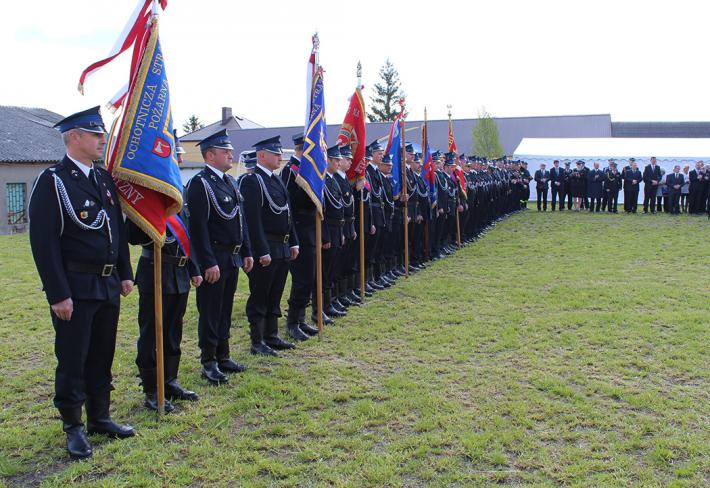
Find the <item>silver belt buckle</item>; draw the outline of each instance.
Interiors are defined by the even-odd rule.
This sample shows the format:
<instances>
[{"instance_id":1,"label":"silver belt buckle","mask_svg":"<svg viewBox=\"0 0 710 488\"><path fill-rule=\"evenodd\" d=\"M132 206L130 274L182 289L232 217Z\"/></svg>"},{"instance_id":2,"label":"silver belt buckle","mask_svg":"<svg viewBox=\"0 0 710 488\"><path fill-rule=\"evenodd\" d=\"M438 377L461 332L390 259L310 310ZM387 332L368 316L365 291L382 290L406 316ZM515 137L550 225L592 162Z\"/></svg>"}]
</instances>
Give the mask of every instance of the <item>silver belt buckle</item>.
<instances>
[{"instance_id":1,"label":"silver belt buckle","mask_svg":"<svg viewBox=\"0 0 710 488\"><path fill-rule=\"evenodd\" d=\"M107 277L111 276L112 272L113 272L114 266L113 264L107 264L103 266L103 268L101 274L102 277Z\"/></svg>"},{"instance_id":2,"label":"silver belt buckle","mask_svg":"<svg viewBox=\"0 0 710 488\"><path fill-rule=\"evenodd\" d=\"M291 235L287 234L284 237L284 239L283 243L286 244L287 244L290 236Z\"/></svg>"},{"instance_id":3,"label":"silver belt buckle","mask_svg":"<svg viewBox=\"0 0 710 488\"><path fill-rule=\"evenodd\" d=\"M238 254L241 248L241 244L236 244L232 252L233 255Z\"/></svg>"},{"instance_id":4,"label":"silver belt buckle","mask_svg":"<svg viewBox=\"0 0 710 488\"><path fill-rule=\"evenodd\" d=\"M187 256L180 256L180 258L177 264L178 267L183 267L186 265L187 261Z\"/></svg>"}]
</instances>

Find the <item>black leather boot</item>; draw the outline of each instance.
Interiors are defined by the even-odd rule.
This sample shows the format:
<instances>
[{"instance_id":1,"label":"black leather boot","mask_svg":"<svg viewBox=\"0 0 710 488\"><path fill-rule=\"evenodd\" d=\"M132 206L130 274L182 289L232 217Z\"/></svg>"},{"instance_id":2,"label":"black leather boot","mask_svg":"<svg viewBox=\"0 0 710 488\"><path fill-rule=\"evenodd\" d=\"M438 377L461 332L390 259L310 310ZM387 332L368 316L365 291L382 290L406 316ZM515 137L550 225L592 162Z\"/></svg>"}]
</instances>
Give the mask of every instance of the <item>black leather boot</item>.
<instances>
[{"instance_id":1,"label":"black leather boot","mask_svg":"<svg viewBox=\"0 0 710 488\"><path fill-rule=\"evenodd\" d=\"M154 368L150 369L139 368L139 373L143 390L145 395L144 406L149 409L154 411L158 411L157 378L157 369ZM174 406L169 401L166 394L164 405L164 412L169 413L174 410Z\"/></svg>"},{"instance_id":2,"label":"black leather boot","mask_svg":"<svg viewBox=\"0 0 710 488\"><path fill-rule=\"evenodd\" d=\"M298 318L298 313L293 307L289 307L287 315L286 323L287 333L290 337L297 341L304 341L309 339L309 335L308 335L302 330L301 330Z\"/></svg>"},{"instance_id":3,"label":"black leather boot","mask_svg":"<svg viewBox=\"0 0 710 488\"><path fill-rule=\"evenodd\" d=\"M98 434L105 435L109 437L122 439L135 436L135 431L132 426L117 424L111 419L109 411L110 403L110 392L104 392L88 396L85 404L87 416L87 430L89 434Z\"/></svg>"},{"instance_id":4,"label":"black leather boot","mask_svg":"<svg viewBox=\"0 0 710 488\"><path fill-rule=\"evenodd\" d=\"M213 385L219 385L224 383L228 383L228 377L219 369L216 357L216 347L208 347L201 350L201 359L202 367L201 376L209 381L209 383Z\"/></svg>"},{"instance_id":5,"label":"black leather boot","mask_svg":"<svg viewBox=\"0 0 710 488\"><path fill-rule=\"evenodd\" d=\"M229 345L229 339L223 339L218 342L216 353L217 360L219 369L224 373L240 373L245 371L247 367L231 359Z\"/></svg>"},{"instance_id":6,"label":"black leather boot","mask_svg":"<svg viewBox=\"0 0 710 488\"><path fill-rule=\"evenodd\" d=\"M305 308L298 309L297 318L299 327L301 331L310 336L314 336L319 333L318 329L305 322Z\"/></svg>"},{"instance_id":7,"label":"black leather boot","mask_svg":"<svg viewBox=\"0 0 710 488\"><path fill-rule=\"evenodd\" d=\"M330 289L326 289L324 292L324 296L323 309L324 313L331 317L337 318L342 317L346 315L346 311L343 309L335 307L333 303L332 297L332 293Z\"/></svg>"},{"instance_id":8,"label":"black leather boot","mask_svg":"<svg viewBox=\"0 0 710 488\"><path fill-rule=\"evenodd\" d=\"M179 384L177 379L180 360L180 355L173 356L165 356L165 394L167 399L174 400L178 400L197 401L199 397L194 391L191 391L184 388Z\"/></svg>"},{"instance_id":9,"label":"black leather boot","mask_svg":"<svg viewBox=\"0 0 710 488\"><path fill-rule=\"evenodd\" d=\"M265 319L258 319L258 320L250 324L251 348L251 354L258 355L264 355L278 357L277 351L275 351L264 342L265 324Z\"/></svg>"},{"instance_id":10,"label":"black leather boot","mask_svg":"<svg viewBox=\"0 0 710 488\"><path fill-rule=\"evenodd\" d=\"M67 438L67 451L72 459L85 459L92 456L92 447L88 439L84 430L84 425L81 420L82 414L82 410L80 406L73 408L60 408L59 410L63 424L63 430L66 434Z\"/></svg>"},{"instance_id":11,"label":"black leather boot","mask_svg":"<svg viewBox=\"0 0 710 488\"><path fill-rule=\"evenodd\" d=\"M281 339L278 335L278 317L271 315L266 318L265 335L264 343L275 350L286 350L295 348L295 344Z\"/></svg>"}]
</instances>

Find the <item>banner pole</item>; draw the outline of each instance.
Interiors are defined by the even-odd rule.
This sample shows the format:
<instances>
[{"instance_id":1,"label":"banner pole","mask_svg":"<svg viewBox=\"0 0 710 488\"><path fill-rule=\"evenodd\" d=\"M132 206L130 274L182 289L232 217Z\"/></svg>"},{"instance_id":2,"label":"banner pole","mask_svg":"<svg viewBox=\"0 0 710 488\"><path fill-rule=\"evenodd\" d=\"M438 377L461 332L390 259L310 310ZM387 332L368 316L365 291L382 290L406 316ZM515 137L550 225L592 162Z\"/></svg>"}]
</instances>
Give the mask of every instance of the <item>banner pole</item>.
<instances>
[{"instance_id":1,"label":"banner pole","mask_svg":"<svg viewBox=\"0 0 710 488\"><path fill-rule=\"evenodd\" d=\"M163 320L162 287L162 247L154 241L153 246L154 270L154 290L155 334L156 356L156 376L158 403L158 417L164 410L165 399L164 382L164 361L163 338Z\"/></svg>"},{"instance_id":2,"label":"banner pole","mask_svg":"<svg viewBox=\"0 0 710 488\"><path fill-rule=\"evenodd\" d=\"M403 215L404 239L404 257L405 277L409 278L409 247L408 224L408 212L407 191L406 168L406 149L405 132L404 113L402 113L401 140L402 144L401 151L401 164L400 166L402 182L401 194L404 196ZM404 111L404 106L402 103L402 111Z\"/></svg>"},{"instance_id":3,"label":"banner pole","mask_svg":"<svg viewBox=\"0 0 710 488\"><path fill-rule=\"evenodd\" d=\"M364 203L363 198L365 190L361 189L360 192L359 211L360 215L359 228L359 250L360 264L359 268L360 274L360 298L364 303L365 295L365 252L364 219Z\"/></svg>"},{"instance_id":4,"label":"banner pole","mask_svg":"<svg viewBox=\"0 0 710 488\"><path fill-rule=\"evenodd\" d=\"M316 211L315 218L315 229L316 251L316 300L317 318L318 334L319 340L322 340L323 326L323 291L322 268L322 236L321 221L319 213Z\"/></svg>"}]
</instances>

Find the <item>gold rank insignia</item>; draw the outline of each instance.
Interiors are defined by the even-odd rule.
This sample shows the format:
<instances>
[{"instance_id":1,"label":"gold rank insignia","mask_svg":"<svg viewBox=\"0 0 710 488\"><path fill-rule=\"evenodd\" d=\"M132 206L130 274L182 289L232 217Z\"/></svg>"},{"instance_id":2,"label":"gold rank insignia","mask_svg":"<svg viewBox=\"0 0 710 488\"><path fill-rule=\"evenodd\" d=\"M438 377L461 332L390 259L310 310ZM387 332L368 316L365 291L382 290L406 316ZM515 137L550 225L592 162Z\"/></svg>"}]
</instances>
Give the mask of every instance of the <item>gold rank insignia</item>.
<instances>
[{"instance_id":1,"label":"gold rank insignia","mask_svg":"<svg viewBox=\"0 0 710 488\"><path fill-rule=\"evenodd\" d=\"M86 211L81 211L80 213L80 217L81 219L85 219L88 218L88 212Z\"/></svg>"}]
</instances>

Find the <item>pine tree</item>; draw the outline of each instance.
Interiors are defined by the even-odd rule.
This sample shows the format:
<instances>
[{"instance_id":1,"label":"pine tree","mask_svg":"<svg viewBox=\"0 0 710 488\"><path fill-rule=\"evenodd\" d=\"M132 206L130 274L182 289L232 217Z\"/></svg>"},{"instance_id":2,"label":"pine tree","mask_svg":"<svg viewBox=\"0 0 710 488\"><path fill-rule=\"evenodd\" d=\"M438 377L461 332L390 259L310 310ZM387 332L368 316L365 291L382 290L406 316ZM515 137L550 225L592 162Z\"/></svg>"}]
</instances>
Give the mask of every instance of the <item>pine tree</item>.
<instances>
[{"instance_id":1,"label":"pine tree","mask_svg":"<svg viewBox=\"0 0 710 488\"><path fill-rule=\"evenodd\" d=\"M503 156L504 152L499 140L499 133L497 125L495 121L489 113L483 107L479 112L478 121L472 130L472 136L474 143L473 151L476 155L485 157L491 159L499 158Z\"/></svg>"},{"instance_id":2,"label":"pine tree","mask_svg":"<svg viewBox=\"0 0 710 488\"><path fill-rule=\"evenodd\" d=\"M374 85L375 95L370 97L371 105L369 113L367 115L370 122L393 121L399 113L397 109L397 102L405 95L402 91L398 72L388 58L378 73L383 83L377 83Z\"/></svg>"},{"instance_id":3,"label":"pine tree","mask_svg":"<svg viewBox=\"0 0 710 488\"><path fill-rule=\"evenodd\" d=\"M201 122L197 116L193 114L189 117L187 121L183 123L182 128L185 133L188 134L193 132L204 127L204 123Z\"/></svg>"}]
</instances>

